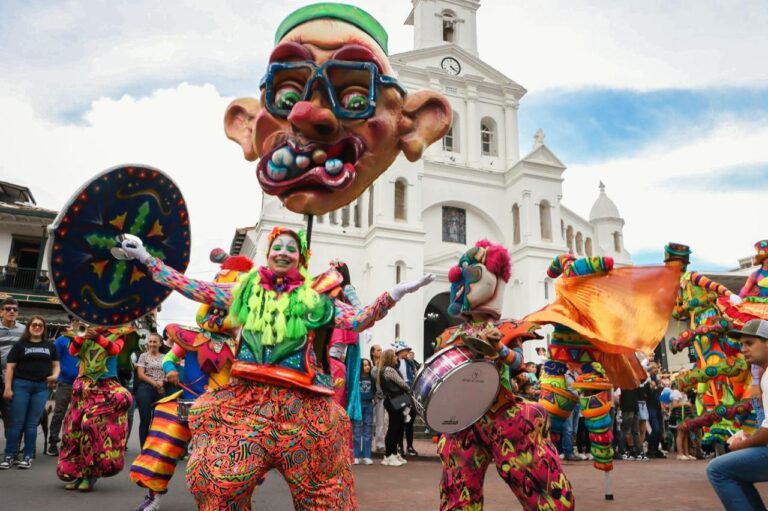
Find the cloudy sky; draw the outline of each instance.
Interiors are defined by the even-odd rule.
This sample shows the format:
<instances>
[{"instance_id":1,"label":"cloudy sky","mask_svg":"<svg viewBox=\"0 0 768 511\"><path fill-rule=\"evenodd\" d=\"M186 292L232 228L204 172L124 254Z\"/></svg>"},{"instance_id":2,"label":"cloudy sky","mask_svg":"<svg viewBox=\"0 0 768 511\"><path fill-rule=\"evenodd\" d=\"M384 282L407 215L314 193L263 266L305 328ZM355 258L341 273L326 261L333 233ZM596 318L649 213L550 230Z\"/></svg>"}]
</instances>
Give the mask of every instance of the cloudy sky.
<instances>
[{"instance_id":1,"label":"cloudy sky","mask_svg":"<svg viewBox=\"0 0 768 511\"><path fill-rule=\"evenodd\" d=\"M752 252L753 242L768 235L762 222L768 178L768 72L761 57L768 54L768 5L763 1L666 1L484 0L477 17L480 57L529 90L520 107L521 151L528 149L537 128L545 130L547 144L567 166L563 203L586 217L601 179L626 220L625 242L637 262L659 261L660 248L671 239L692 245L699 268L727 269ZM194 253L188 274L204 278L213 274L206 255L213 246L228 248L236 228L257 222L261 195L250 164L243 161L239 149L225 138L221 127L224 108L233 97L256 94L276 26L284 15L305 2L249 0L215 1L54 2L9 0L0 5L0 179L30 186L41 206L58 209L82 182L104 169L123 162L149 163L171 174L187 197L193 228ZM409 0L355 2L381 20L390 34L391 53L411 50L413 34L403 23L412 5ZM194 306L176 297L168 302L161 318L188 322Z\"/></svg>"}]
</instances>

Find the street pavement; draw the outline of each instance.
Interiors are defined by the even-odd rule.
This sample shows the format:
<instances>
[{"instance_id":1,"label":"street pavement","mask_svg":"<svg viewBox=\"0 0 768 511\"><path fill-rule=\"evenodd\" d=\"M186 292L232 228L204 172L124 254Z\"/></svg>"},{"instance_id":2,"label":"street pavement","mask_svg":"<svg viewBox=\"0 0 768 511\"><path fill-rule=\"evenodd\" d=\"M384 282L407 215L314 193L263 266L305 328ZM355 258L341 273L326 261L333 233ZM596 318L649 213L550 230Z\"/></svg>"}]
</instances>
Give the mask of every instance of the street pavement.
<instances>
[{"instance_id":1,"label":"street pavement","mask_svg":"<svg viewBox=\"0 0 768 511\"><path fill-rule=\"evenodd\" d=\"M604 476L587 462L565 462L564 468L573 485L578 509L593 511L654 510L677 511L722 509L705 476L706 461L653 460L648 462L618 461L611 477L615 501L604 500ZM126 469L115 477L99 480L94 491L86 494L65 491L55 475L55 458L40 455L29 471L14 469L0 472L0 509L20 511L130 511L141 502L144 492L131 483ZM354 466L360 511L399 510L437 510L440 464L435 455L435 445L422 439L415 444L421 455L402 467L381 466L379 459L373 466ZM270 471L264 484L253 496L253 509L276 511L293 510L287 485L278 473ZM485 511L505 511L522 509L491 466L487 475ZM162 500L162 511L194 510L196 505L184 486L183 463L170 485L170 491ZM137 435L132 435L127 456L127 464L138 454ZM764 498L768 498L768 488L760 488Z\"/></svg>"}]
</instances>

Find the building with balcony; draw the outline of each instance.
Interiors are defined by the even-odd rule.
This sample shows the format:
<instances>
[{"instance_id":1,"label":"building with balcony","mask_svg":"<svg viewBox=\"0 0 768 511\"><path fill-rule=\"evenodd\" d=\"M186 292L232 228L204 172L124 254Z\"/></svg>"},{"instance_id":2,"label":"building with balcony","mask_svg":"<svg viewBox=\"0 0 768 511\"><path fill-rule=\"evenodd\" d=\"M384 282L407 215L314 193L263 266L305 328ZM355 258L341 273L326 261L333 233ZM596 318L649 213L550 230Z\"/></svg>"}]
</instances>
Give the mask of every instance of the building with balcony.
<instances>
[{"instance_id":1,"label":"building with balcony","mask_svg":"<svg viewBox=\"0 0 768 511\"><path fill-rule=\"evenodd\" d=\"M11 183L0 181L0 300L11 297L19 301L20 307L19 321L25 323L28 317L35 314L43 316L52 328L67 324L67 314L52 290L49 278L45 250L47 238L47 228L56 217L57 211L46 209L38 206L29 188Z\"/></svg>"}]
</instances>

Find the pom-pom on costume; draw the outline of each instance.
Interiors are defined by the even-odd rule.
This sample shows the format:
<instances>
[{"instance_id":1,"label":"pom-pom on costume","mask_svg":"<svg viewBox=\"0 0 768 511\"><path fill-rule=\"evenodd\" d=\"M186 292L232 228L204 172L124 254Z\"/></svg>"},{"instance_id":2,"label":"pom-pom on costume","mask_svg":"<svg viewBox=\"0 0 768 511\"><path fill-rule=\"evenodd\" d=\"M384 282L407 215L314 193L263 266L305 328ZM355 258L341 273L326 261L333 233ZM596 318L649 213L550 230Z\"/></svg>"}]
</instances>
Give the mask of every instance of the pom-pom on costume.
<instances>
[{"instance_id":1,"label":"pom-pom on costume","mask_svg":"<svg viewBox=\"0 0 768 511\"><path fill-rule=\"evenodd\" d=\"M156 404L148 435L141 452L131 466L131 478L134 483L149 490L149 498L165 493L179 461L186 455L187 447L191 434L186 418L179 414L180 399L182 407L208 390L214 389L229 382L230 372L237 350L234 328L227 317L228 311L212 302L204 302L198 310L196 320L199 328L192 328L176 324L169 324L165 329L174 343L172 349L164 358L163 368L166 375L175 373L180 375L181 391L164 398ZM222 264L214 279L214 283L234 285L239 276L249 272L254 264L245 256L230 256L220 249L215 249L210 256L211 261ZM158 259L152 258L145 261L154 270L150 273L155 281L193 299L203 296L193 291L195 287L193 283Z\"/></svg>"},{"instance_id":2,"label":"pom-pom on costume","mask_svg":"<svg viewBox=\"0 0 768 511\"><path fill-rule=\"evenodd\" d=\"M473 510L483 508L483 479L491 462L526 510L569 510L574 508L574 497L570 483L563 472L555 447L548 439L549 417L541 406L514 396L510 377L521 370L523 362L521 341L538 337L532 324L500 318L504 286L510 275L510 260L507 249L483 239L461 257L458 265L450 269L451 297L449 313L467 319L467 323L447 329L438 339L437 349L459 343L467 336L492 339L498 354L498 368L502 375L502 387L497 399L488 412L469 427L457 433L442 435L438 447L443 467L440 489L440 510ZM487 334L494 330L498 332L493 339Z\"/></svg>"},{"instance_id":3,"label":"pom-pom on costume","mask_svg":"<svg viewBox=\"0 0 768 511\"><path fill-rule=\"evenodd\" d=\"M127 413L132 403L132 396L117 380L117 356L123 346L122 336L133 330L129 327L99 328L94 338L75 336L70 344L70 353L79 359L80 371L73 385L72 401L66 417L57 469L58 478L68 482L66 489L91 490L97 478L112 476L122 471L128 432L128 420Z\"/></svg>"},{"instance_id":4,"label":"pom-pom on costume","mask_svg":"<svg viewBox=\"0 0 768 511\"><path fill-rule=\"evenodd\" d=\"M564 420L568 418L578 401L589 433L594 468L607 472L612 470L611 390L613 385L626 388L636 388L645 377L645 372L635 355L636 351L648 352L653 350L664 334L674 303L681 271L680 255L670 256L666 267L641 267L613 269L613 259L609 257L576 258L570 254L563 254L553 260L547 272L549 278L557 278L555 302L527 316L525 320L554 325L549 347L549 361L545 363L539 403L552 415L552 437L558 439L562 431ZM578 398L566 390L565 374L569 366L580 373L572 387L580 393Z\"/></svg>"}]
</instances>

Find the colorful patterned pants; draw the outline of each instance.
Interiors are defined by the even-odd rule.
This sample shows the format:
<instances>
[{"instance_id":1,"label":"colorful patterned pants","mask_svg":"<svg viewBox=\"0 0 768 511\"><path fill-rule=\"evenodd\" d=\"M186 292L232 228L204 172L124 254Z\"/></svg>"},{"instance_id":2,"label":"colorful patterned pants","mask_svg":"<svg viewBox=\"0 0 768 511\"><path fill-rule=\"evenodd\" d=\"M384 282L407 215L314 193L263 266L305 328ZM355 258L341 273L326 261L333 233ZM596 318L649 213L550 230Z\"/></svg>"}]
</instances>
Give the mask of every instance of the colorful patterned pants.
<instances>
[{"instance_id":1,"label":"colorful patterned pants","mask_svg":"<svg viewBox=\"0 0 768 511\"><path fill-rule=\"evenodd\" d=\"M131 394L114 379L95 380L78 377L73 384L72 402L66 416L61 448L58 463L57 474L60 479L67 481L85 477L108 477L119 473L123 468L128 429L127 412L132 403Z\"/></svg>"},{"instance_id":2,"label":"colorful patterned pants","mask_svg":"<svg viewBox=\"0 0 768 511\"><path fill-rule=\"evenodd\" d=\"M236 511L250 510L251 493L263 480L268 470L275 468L285 477L293 496L294 508L298 511L333 511L356 510L357 506L351 464L351 454L348 446L351 435L350 422L344 410L329 397L321 396L300 390L236 380L230 384L199 397L189 414L193 453L187 465L187 484L201 511Z\"/></svg>"},{"instance_id":3,"label":"colorful patterned pants","mask_svg":"<svg viewBox=\"0 0 768 511\"><path fill-rule=\"evenodd\" d=\"M538 404L521 400L504 407L494 414L488 413L471 427L456 434L442 436L439 445L439 453L444 467L440 487L440 511L480 511L483 507L483 486L486 470L491 462L495 463L497 471L527 511L561 511L574 509L574 498L570 483L563 472L557 452L548 438L549 430L549 416Z\"/></svg>"},{"instance_id":4,"label":"colorful patterned pants","mask_svg":"<svg viewBox=\"0 0 768 511\"><path fill-rule=\"evenodd\" d=\"M171 401L158 403L155 408L148 435L141 452L131 466L130 472L131 480L138 485L158 493L165 493L176 468L177 462L184 457L191 433L186 421L179 420L177 399Z\"/></svg>"}]
</instances>

